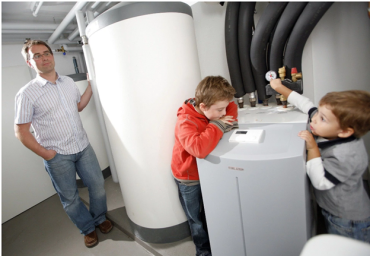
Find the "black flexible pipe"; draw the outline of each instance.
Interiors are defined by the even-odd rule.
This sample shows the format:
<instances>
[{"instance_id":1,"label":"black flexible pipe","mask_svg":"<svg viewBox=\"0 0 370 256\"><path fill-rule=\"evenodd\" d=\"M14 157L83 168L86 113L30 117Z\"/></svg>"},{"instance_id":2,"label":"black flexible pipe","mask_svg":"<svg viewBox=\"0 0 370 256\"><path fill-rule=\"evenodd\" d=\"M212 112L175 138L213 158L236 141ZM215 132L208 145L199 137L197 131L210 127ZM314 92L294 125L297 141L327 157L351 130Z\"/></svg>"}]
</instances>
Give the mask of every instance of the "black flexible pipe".
<instances>
[{"instance_id":1,"label":"black flexible pipe","mask_svg":"<svg viewBox=\"0 0 370 256\"><path fill-rule=\"evenodd\" d=\"M325 13L330 7L334 3L330 2L309 2L299 17L292 31L289 39L287 43L284 59L284 66L286 66L287 78L292 78L290 73L292 67L296 67L298 72L302 72L301 63L304 46L310 34L316 25Z\"/></svg>"},{"instance_id":2,"label":"black flexible pipe","mask_svg":"<svg viewBox=\"0 0 370 256\"><path fill-rule=\"evenodd\" d=\"M270 2L262 14L257 24L254 36L253 35L251 46L251 50L250 54L251 58L252 70L255 82L259 100L263 100L267 99L266 94L265 87L268 83L265 79L265 75L267 71L266 56L266 51L268 44L268 40L278 20L285 8L288 3L286 2Z\"/></svg>"},{"instance_id":3,"label":"black flexible pipe","mask_svg":"<svg viewBox=\"0 0 370 256\"><path fill-rule=\"evenodd\" d=\"M278 23L272 40L270 46L271 46L270 50L269 63L269 70L275 71L278 75L278 69L282 67L284 62L283 63L284 49L286 44L289 36L295 24L303 10L307 4L307 2L290 2L286 7L280 18Z\"/></svg>"},{"instance_id":4,"label":"black flexible pipe","mask_svg":"<svg viewBox=\"0 0 370 256\"><path fill-rule=\"evenodd\" d=\"M239 98L245 95L239 61L238 38L238 21L240 2L228 2L227 4L225 20L225 40L227 60L230 75L231 83L236 91L235 97Z\"/></svg>"},{"instance_id":5,"label":"black flexible pipe","mask_svg":"<svg viewBox=\"0 0 370 256\"><path fill-rule=\"evenodd\" d=\"M250 50L253 32L254 20L254 14L255 6L256 2L241 2L239 11L238 28L238 40L239 56L241 72L244 89L245 93L250 93L255 91L256 89L252 71L250 57Z\"/></svg>"}]
</instances>

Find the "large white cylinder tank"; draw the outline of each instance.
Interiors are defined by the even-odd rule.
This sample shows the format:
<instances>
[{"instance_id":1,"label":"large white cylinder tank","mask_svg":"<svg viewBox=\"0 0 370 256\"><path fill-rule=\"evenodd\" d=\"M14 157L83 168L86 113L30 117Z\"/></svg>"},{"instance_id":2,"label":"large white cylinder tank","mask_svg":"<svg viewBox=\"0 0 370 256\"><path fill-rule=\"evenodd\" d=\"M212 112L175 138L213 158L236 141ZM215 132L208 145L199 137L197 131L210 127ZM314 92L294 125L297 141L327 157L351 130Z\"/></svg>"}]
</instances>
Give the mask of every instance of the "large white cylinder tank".
<instances>
[{"instance_id":1,"label":"large white cylinder tank","mask_svg":"<svg viewBox=\"0 0 370 256\"><path fill-rule=\"evenodd\" d=\"M177 110L186 99L194 97L195 89L201 79L191 7L183 3L155 2L138 2L116 8L102 14L89 25L86 30L94 61L97 85L119 181L127 213L136 236L147 242L159 243L174 242L190 235L186 218L178 198L177 188L172 176L170 166L174 141L174 130L177 117Z\"/></svg>"},{"instance_id":2,"label":"large white cylinder tank","mask_svg":"<svg viewBox=\"0 0 370 256\"><path fill-rule=\"evenodd\" d=\"M95 106L94 98L92 97L87 105L84 110L79 113L84 128L87 134L90 143L94 150L98 160L101 169L105 178L110 175L109 162L105 147L104 141L98 118L97 112ZM81 94L82 95L85 91L88 85L86 73L80 73L76 74L67 75L73 79ZM80 177L76 174L77 183L78 187L83 187L84 185L80 179Z\"/></svg>"}]
</instances>

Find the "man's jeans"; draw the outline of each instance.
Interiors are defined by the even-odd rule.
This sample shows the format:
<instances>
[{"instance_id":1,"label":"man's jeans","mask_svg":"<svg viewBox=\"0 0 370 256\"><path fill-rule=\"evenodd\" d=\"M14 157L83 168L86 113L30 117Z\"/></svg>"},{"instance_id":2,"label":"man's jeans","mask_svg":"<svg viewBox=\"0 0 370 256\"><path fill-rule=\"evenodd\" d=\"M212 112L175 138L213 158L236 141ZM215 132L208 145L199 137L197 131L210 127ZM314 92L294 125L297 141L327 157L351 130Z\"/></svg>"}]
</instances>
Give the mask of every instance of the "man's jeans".
<instances>
[{"instance_id":1,"label":"man's jeans","mask_svg":"<svg viewBox=\"0 0 370 256\"><path fill-rule=\"evenodd\" d=\"M190 228L193 241L196 247L196 256L211 256L211 251L208 233L206 229L206 224L203 203L201 191L200 184L192 186L187 186L176 180L175 181L178 186L179 197L182 207L184 210L187 217Z\"/></svg>"},{"instance_id":2,"label":"man's jeans","mask_svg":"<svg viewBox=\"0 0 370 256\"><path fill-rule=\"evenodd\" d=\"M51 179L54 187L59 196L64 209L68 216L79 229L82 234L86 235L94 231L96 226L100 224L106 220L105 215L107 211L106 196L104 188L104 179L97 159L95 153L90 144L85 149L77 154L67 155L58 154L52 159L44 162L45 168ZM90 209L89 211L80 199L76 182L76 172L77 172L82 181L88 187L89 195Z\"/></svg>"},{"instance_id":3,"label":"man's jeans","mask_svg":"<svg viewBox=\"0 0 370 256\"><path fill-rule=\"evenodd\" d=\"M322 209L322 213L324 217L327 230L329 234L335 234L343 236L370 243L370 217L364 220L358 221L354 221L341 218L335 216L326 211L327 210Z\"/></svg>"}]
</instances>

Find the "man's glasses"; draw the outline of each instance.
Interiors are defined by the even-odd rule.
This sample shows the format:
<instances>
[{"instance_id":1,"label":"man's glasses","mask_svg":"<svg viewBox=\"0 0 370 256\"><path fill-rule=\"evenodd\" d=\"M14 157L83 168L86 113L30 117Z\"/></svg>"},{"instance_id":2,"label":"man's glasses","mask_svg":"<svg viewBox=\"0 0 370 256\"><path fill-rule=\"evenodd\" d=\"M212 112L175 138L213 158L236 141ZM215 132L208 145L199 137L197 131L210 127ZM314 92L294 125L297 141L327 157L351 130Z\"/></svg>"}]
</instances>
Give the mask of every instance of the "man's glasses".
<instances>
[{"instance_id":1,"label":"man's glasses","mask_svg":"<svg viewBox=\"0 0 370 256\"><path fill-rule=\"evenodd\" d=\"M34 55L32 59L36 60L40 60L38 59L42 58L42 56L48 57L52 55L48 50L47 52L46 52L43 54L38 54Z\"/></svg>"}]
</instances>

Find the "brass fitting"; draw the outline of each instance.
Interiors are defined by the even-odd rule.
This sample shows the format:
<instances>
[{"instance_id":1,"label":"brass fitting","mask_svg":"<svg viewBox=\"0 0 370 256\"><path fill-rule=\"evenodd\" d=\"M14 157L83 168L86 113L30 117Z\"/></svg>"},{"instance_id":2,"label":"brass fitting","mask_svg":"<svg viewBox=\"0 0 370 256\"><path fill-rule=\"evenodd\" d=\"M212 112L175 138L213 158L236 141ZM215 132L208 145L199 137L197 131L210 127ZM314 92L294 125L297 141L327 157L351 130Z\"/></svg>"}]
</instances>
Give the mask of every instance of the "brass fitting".
<instances>
[{"instance_id":1,"label":"brass fitting","mask_svg":"<svg viewBox=\"0 0 370 256\"><path fill-rule=\"evenodd\" d=\"M302 79L302 73L297 73L295 76L296 79L298 80Z\"/></svg>"},{"instance_id":2,"label":"brass fitting","mask_svg":"<svg viewBox=\"0 0 370 256\"><path fill-rule=\"evenodd\" d=\"M283 108L287 108L287 99L288 98L284 97L284 95L280 95L280 100L283 106Z\"/></svg>"},{"instance_id":3,"label":"brass fitting","mask_svg":"<svg viewBox=\"0 0 370 256\"><path fill-rule=\"evenodd\" d=\"M278 105L282 105L282 103L280 99L281 94L280 96L280 94L276 94L275 98L276 97L277 106Z\"/></svg>"},{"instance_id":4,"label":"brass fitting","mask_svg":"<svg viewBox=\"0 0 370 256\"><path fill-rule=\"evenodd\" d=\"M268 106L268 100L270 99L264 99L263 102L263 106Z\"/></svg>"},{"instance_id":5,"label":"brass fitting","mask_svg":"<svg viewBox=\"0 0 370 256\"><path fill-rule=\"evenodd\" d=\"M282 68L279 68L278 72L279 74L279 78L280 76L281 80L284 80L286 75L286 70L284 65Z\"/></svg>"}]
</instances>

